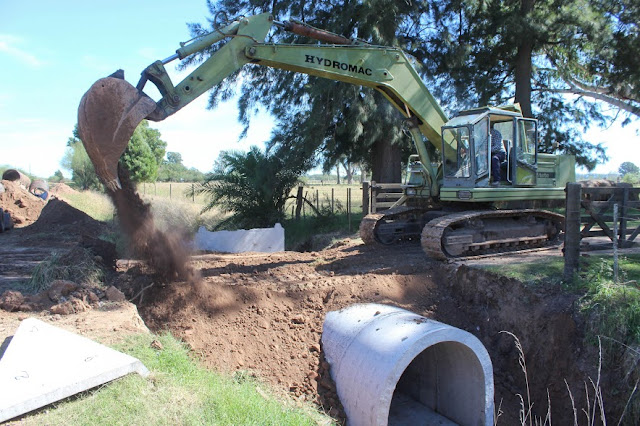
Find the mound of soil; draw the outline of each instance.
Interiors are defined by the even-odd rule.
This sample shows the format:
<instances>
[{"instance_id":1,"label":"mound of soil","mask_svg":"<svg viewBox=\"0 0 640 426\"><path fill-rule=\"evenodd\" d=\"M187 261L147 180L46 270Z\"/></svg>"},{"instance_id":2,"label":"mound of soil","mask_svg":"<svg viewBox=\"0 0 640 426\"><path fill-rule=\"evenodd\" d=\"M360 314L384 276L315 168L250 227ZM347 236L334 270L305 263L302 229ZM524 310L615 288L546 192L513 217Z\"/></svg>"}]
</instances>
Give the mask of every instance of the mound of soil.
<instances>
[{"instance_id":1,"label":"mound of soil","mask_svg":"<svg viewBox=\"0 0 640 426\"><path fill-rule=\"evenodd\" d=\"M52 198L41 211L38 219L30 226L25 231L32 233L62 232L65 237L83 235L98 236L104 232L106 228L106 224L92 218L85 213L56 198Z\"/></svg>"},{"instance_id":2,"label":"mound of soil","mask_svg":"<svg viewBox=\"0 0 640 426\"><path fill-rule=\"evenodd\" d=\"M54 184L50 185L50 192L49 190L50 195L54 195L60 197L64 197L65 195L77 193L79 191L77 191L66 184L64 183L56 183L58 184Z\"/></svg>"},{"instance_id":3,"label":"mound of soil","mask_svg":"<svg viewBox=\"0 0 640 426\"><path fill-rule=\"evenodd\" d=\"M38 218L46 202L40 198L32 194L17 181L2 180L5 191L0 193L0 206L5 212L9 212L13 220L15 227L25 227L35 222Z\"/></svg>"}]
</instances>

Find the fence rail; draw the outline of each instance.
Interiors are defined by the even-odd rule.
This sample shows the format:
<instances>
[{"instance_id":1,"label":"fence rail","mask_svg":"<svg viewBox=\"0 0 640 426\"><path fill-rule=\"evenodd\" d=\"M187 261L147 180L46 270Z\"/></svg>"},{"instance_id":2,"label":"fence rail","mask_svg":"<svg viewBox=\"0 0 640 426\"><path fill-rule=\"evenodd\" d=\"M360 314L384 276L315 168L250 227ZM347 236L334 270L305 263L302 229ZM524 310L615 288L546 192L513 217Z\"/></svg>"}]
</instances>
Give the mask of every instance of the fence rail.
<instances>
[{"instance_id":1,"label":"fence rail","mask_svg":"<svg viewBox=\"0 0 640 426\"><path fill-rule=\"evenodd\" d=\"M365 213L376 213L379 211L388 209L400 199L403 195L403 188L401 183L378 183L372 180L368 186L369 189L368 194L365 194L365 185L363 185L363 199L368 196L370 209Z\"/></svg>"},{"instance_id":2,"label":"fence rail","mask_svg":"<svg viewBox=\"0 0 640 426\"><path fill-rule=\"evenodd\" d=\"M576 183L568 183L566 189L566 208L565 241L564 253L565 257L565 267L564 271L565 279L569 279L578 268L580 249L580 241L585 238L606 236L612 241L614 248L623 248L632 246L635 239L640 233L640 188L625 184L621 184L611 187L584 187Z\"/></svg>"}]
</instances>

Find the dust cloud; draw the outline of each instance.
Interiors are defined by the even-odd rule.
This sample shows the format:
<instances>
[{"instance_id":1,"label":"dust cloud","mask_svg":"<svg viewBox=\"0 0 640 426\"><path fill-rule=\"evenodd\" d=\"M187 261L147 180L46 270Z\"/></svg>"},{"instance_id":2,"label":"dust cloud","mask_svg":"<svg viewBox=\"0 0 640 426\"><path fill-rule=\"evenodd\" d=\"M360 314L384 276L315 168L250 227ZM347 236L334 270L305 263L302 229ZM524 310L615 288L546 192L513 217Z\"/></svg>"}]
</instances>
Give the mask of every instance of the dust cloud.
<instances>
[{"instance_id":1,"label":"dust cloud","mask_svg":"<svg viewBox=\"0 0 640 426\"><path fill-rule=\"evenodd\" d=\"M157 278L163 282L182 281L197 281L197 274L188 264L190 253L180 233L168 231L164 232L158 229L155 224L150 204L144 202L136 192L127 170L118 165L118 175L123 189L113 191L107 190L115 206L121 227L128 239L129 248L157 274Z\"/></svg>"}]
</instances>

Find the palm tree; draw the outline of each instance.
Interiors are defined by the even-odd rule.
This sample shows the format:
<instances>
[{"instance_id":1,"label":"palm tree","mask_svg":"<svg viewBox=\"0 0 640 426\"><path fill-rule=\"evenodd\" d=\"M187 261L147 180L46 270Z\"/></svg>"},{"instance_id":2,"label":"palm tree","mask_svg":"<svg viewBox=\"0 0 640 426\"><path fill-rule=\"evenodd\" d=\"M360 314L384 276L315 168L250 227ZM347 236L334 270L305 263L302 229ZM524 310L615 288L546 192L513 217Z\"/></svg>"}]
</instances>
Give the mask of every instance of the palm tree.
<instances>
[{"instance_id":1,"label":"palm tree","mask_svg":"<svg viewBox=\"0 0 640 426\"><path fill-rule=\"evenodd\" d=\"M271 154L267 151L263 153L258 147L252 146L248 152L232 151L222 151L216 163L213 172L207 175L204 182L195 188L195 193L208 195L209 201L203 210L204 212L216 207L232 215L217 225L216 229L225 228L229 229L263 227L270 227L284 219L286 201L292 189L298 184L300 175L308 165L297 160L300 156L291 156L282 151Z\"/></svg>"}]
</instances>

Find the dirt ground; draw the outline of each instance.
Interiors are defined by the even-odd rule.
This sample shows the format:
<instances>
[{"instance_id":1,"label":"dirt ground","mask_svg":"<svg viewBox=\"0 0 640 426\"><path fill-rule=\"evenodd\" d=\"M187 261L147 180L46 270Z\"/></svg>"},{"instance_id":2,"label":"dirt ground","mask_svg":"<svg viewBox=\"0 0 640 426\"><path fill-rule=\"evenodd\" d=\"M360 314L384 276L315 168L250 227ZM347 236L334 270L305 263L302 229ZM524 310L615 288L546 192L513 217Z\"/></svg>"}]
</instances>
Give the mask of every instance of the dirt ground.
<instances>
[{"instance_id":1,"label":"dirt ground","mask_svg":"<svg viewBox=\"0 0 640 426\"><path fill-rule=\"evenodd\" d=\"M499 403L503 412L497 424L518 424L519 394L527 394L513 339L500 331L510 331L520 338L525 353L535 415L545 417L549 390L554 424L572 424L573 415L564 380L572 387L578 410L584 406L584 381L597 375L597 350L584 344L584 319L576 312L577 297L551 288L530 289L516 281L495 276L477 268L478 262L492 262L491 258L470 263L443 263L427 259L418 244L406 244L390 247L364 246L359 239L346 238L321 251L305 253L296 252L228 254L202 253L192 255L190 263L201 277L192 282L161 283L138 260L110 259L111 246L96 244L95 239L105 228L58 199L44 208L41 223L0 234L0 246L4 253L41 248L71 251L76 246L88 247L105 267L115 266L107 278L109 284L121 290L137 307L125 301L110 300L104 289L82 288L69 294L65 300L80 298L87 307L79 313L51 314L56 301L40 297L15 306L32 312L0 312L0 342L10 335L21 319L34 315L108 343L128 333L150 330L154 332L169 331L184 341L207 367L223 371L246 371L273 385L274 389L295 399L312 401L337 419L344 419L321 347L322 324L327 313L356 303L373 302L395 305L468 331L477 336L487 348L494 366L496 407ZM604 395L609 414L616 420L627 397ZM534 256L559 255L559 249L528 254ZM16 288L18 281L6 281L0 292ZM604 374L604 380L616 380L615 375ZM3 266L0 257L0 277L8 268Z\"/></svg>"}]
</instances>

